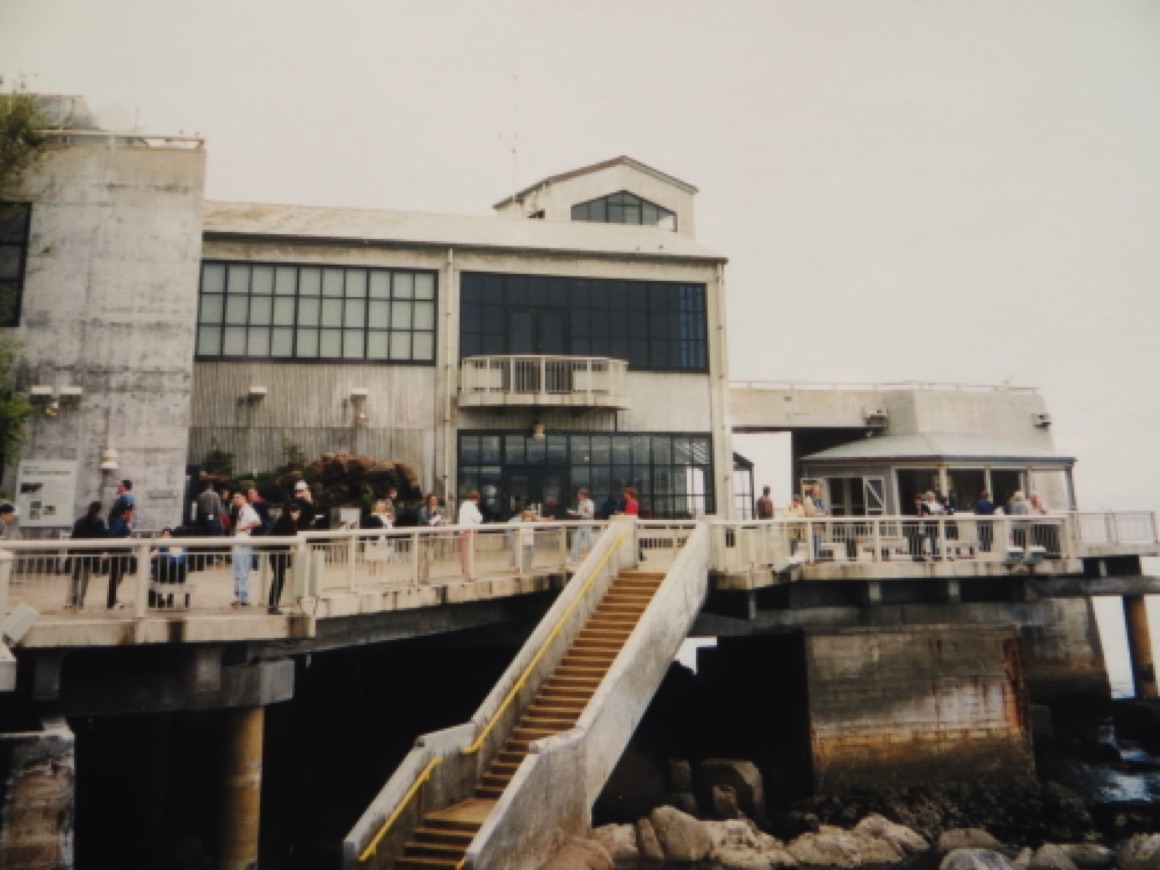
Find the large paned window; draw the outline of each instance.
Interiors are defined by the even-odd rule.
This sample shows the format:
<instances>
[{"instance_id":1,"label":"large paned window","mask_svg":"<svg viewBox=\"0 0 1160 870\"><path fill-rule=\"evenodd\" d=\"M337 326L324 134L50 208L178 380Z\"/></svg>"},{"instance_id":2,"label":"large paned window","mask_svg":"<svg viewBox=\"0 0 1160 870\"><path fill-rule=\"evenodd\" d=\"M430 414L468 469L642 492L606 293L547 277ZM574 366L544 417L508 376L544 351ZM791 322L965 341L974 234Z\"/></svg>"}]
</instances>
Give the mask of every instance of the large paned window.
<instances>
[{"instance_id":1,"label":"large paned window","mask_svg":"<svg viewBox=\"0 0 1160 870\"><path fill-rule=\"evenodd\" d=\"M537 354L606 357L628 361L631 370L707 372L706 293L704 284L570 278L478 273L461 274L460 356Z\"/></svg>"},{"instance_id":2,"label":"large paned window","mask_svg":"<svg viewBox=\"0 0 1160 870\"><path fill-rule=\"evenodd\" d=\"M213 261L203 261L196 354L200 358L256 358L330 361L371 361L432 364L435 357L436 275L429 271Z\"/></svg>"},{"instance_id":3,"label":"large paned window","mask_svg":"<svg viewBox=\"0 0 1160 870\"><path fill-rule=\"evenodd\" d=\"M622 190L618 193L596 199L573 206L571 210L572 221L596 222L656 226L675 231L677 227L676 213Z\"/></svg>"},{"instance_id":4,"label":"large paned window","mask_svg":"<svg viewBox=\"0 0 1160 870\"><path fill-rule=\"evenodd\" d=\"M636 487L643 517L688 518L716 511L710 435L672 434L550 433L538 439L521 432L459 434L458 495L462 500L473 489L481 492L481 508L489 521L505 521L528 504L538 505L544 515L565 518L579 487L587 488L599 512L606 513L626 485Z\"/></svg>"},{"instance_id":5,"label":"large paned window","mask_svg":"<svg viewBox=\"0 0 1160 870\"><path fill-rule=\"evenodd\" d=\"M13 327L19 325L22 303L23 288L29 238L31 206L23 203L0 203L0 327Z\"/></svg>"}]
</instances>

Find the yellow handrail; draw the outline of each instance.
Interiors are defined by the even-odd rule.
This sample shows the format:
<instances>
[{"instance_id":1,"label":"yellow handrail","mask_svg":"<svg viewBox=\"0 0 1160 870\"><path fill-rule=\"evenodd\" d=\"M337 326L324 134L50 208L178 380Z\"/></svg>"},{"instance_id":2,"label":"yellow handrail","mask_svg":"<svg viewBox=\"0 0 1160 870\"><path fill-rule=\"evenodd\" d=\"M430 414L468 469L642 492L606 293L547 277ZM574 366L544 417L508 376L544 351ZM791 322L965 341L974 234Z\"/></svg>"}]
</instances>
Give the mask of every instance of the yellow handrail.
<instances>
[{"instance_id":1,"label":"yellow handrail","mask_svg":"<svg viewBox=\"0 0 1160 870\"><path fill-rule=\"evenodd\" d=\"M550 643L559 635L571 614L590 590L600 572L628 534L627 530L617 538L591 573L590 577L567 610L562 614L550 635L544 640L535 656L525 669L518 680L487 724L474 743L460 751L465 755L473 754L479 751L487 737L520 690L524 688L529 675L546 652Z\"/></svg>"},{"instance_id":2,"label":"yellow handrail","mask_svg":"<svg viewBox=\"0 0 1160 870\"><path fill-rule=\"evenodd\" d=\"M435 758L430 761L402 799L394 811L387 819L367 847L357 858L360 864L376 853L378 845L387 832L413 798L420 788L431 776L433 769L445 760L441 756Z\"/></svg>"}]
</instances>

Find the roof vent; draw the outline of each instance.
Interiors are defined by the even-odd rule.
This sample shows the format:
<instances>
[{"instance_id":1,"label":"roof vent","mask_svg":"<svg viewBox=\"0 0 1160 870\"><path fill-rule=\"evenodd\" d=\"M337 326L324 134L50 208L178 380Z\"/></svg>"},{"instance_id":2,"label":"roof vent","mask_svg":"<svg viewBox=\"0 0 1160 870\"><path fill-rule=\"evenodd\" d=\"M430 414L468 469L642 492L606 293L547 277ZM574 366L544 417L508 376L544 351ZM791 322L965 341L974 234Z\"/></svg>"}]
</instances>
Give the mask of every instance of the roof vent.
<instances>
[{"instance_id":1,"label":"roof vent","mask_svg":"<svg viewBox=\"0 0 1160 870\"><path fill-rule=\"evenodd\" d=\"M1032 421L1034 426L1041 428L1048 428L1052 423L1052 419L1050 414L1045 412L1037 412L1032 414Z\"/></svg>"},{"instance_id":2,"label":"roof vent","mask_svg":"<svg viewBox=\"0 0 1160 870\"><path fill-rule=\"evenodd\" d=\"M863 414L866 425L871 427L884 428L889 424L889 415L886 408L878 408L864 409Z\"/></svg>"}]
</instances>

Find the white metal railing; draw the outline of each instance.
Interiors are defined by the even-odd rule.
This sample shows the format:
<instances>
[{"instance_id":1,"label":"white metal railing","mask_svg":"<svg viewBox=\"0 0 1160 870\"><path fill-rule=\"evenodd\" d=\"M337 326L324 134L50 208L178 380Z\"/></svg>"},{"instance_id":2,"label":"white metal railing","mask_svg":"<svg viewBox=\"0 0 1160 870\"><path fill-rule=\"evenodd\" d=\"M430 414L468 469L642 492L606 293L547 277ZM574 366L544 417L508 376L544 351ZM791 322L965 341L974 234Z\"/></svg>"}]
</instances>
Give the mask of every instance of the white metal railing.
<instances>
[{"instance_id":1,"label":"white metal railing","mask_svg":"<svg viewBox=\"0 0 1160 870\"><path fill-rule=\"evenodd\" d=\"M730 387L734 389L745 389L761 391L805 390L816 391L851 391L884 392L900 390L970 392L991 392L1038 393L1038 388L1001 385L989 385L911 381L866 383L848 382L780 381L730 381Z\"/></svg>"},{"instance_id":2,"label":"white metal railing","mask_svg":"<svg viewBox=\"0 0 1160 870\"><path fill-rule=\"evenodd\" d=\"M431 528L408 528L385 531L349 530L306 532L291 538L253 537L155 538L1 541L0 549L13 557L0 563L0 608L24 602L42 613L71 611L79 594L84 611L104 611L112 599L132 617L169 609L247 613L251 608L231 606L235 599L234 565L244 558L250 566L248 585L250 607L270 606L270 593L276 573L286 572L278 605L284 607L328 593L436 585L460 581L564 572L572 555L583 558L606 528L607 523L570 521Z\"/></svg>"},{"instance_id":3,"label":"white metal railing","mask_svg":"<svg viewBox=\"0 0 1160 870\"><path fill-rule=\"evenodd\" d=\"M462 395L523 396L532 395L585 396L593 400L624 397L626 393L627 362L608 358L564 356L478 356L462 359L460 388Z\"/></svg>"},{"instance_id":4,"label":"white metal railing","mask_svg":"<svg viewBox=\"0 0 1160 870\"><path fill-rule=\"evenodd\" d=\"M767 566L779 571L795 564L971 560L981 562L1003 562L1017 558L1012 551L1023 551L1018 560L1079 558L1090 554L1092 545L1158 546L1155 516L1144 511L1100 514L1059 513L1040 516L978 516L967 514L923 517L903 516L779 519L770 521L714 522L712 541L714 569L732 573Z\"/></svg>"},{"instance_id":5,"label":"white metal railing","mask_svg":"<svg viewBox=\"0 0 1160 870\"><path fill-rule=\"evenodd\" d=\"M155 147L174 147L195 150L204 147L204 137L148 133L133 131L112 131L63 129L44 131L44 135L54 142L61 144L71 144L78 142L112 145L143 145Z\"/></svg>"},{"instance_id":6,"label":"white metal railing","mask_svg":"<svg viewBox=\"0 0 1160 870\"><path fill-rule=\"evenodd\" d=\"M1158 540L1156 518L1153 512L1136 511L1132 512L1100 513L1081 512L1073 515L1076 522L1076 540L1084 544L1127 544L1131 543L1146 544L1154 543Z\"/></svg>"}]
</instances>

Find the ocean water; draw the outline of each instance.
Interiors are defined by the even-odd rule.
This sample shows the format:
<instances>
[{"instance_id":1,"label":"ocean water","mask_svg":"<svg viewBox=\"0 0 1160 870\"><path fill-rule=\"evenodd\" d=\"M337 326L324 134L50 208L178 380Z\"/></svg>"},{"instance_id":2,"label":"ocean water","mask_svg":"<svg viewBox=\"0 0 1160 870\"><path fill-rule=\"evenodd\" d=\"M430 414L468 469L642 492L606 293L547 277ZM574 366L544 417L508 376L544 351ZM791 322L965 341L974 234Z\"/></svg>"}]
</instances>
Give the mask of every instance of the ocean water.
<instances>
[{"instance_id":1,"label":"ocean water","mask_svg":"<svg viewBox=\"0 0 1160 870\"><path fill-rule=\"evenodd\" d=\"M1099 597L1094 599L1095 612L1113 696L1117 698L1132 697L1134 694L1122 601L1119 597ZM1149 623L1155 656L1156 646L1160 644L1160 596L1153 596L1148 599ZM1160 559L1142 559L1142 565L1145 575L1160 576Z\"/></svg>"}]
</instances>

